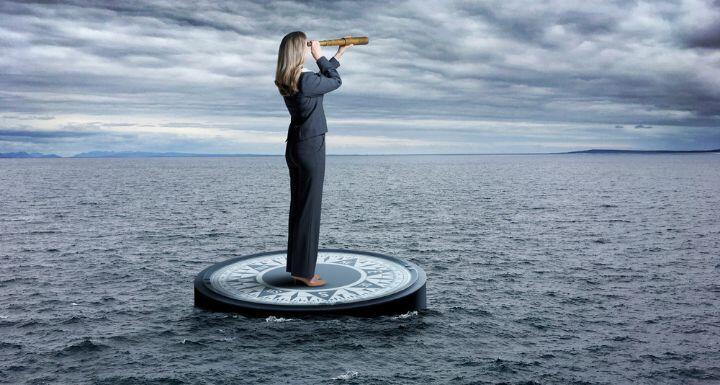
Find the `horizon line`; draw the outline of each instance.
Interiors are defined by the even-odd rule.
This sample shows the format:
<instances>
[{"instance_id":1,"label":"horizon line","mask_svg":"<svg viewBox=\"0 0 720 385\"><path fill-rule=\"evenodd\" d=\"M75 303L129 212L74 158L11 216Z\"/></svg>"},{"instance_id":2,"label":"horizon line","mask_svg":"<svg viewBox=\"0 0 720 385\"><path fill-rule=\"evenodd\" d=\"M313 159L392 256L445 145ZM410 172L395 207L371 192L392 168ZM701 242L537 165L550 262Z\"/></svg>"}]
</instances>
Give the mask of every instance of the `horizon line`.
<instances>
[{"instance_id":1,"label":"horizon line","mask_svg":"<svg viewBox=\"0 0 720 385\"><path fill-rule=\"evenodd\" d=\"M103 151L93 150L66 156L34 152L21 151L0 153L0 157L5 158L99 158L147 158L170 157L250 157L283 156L285 154L245 153L198 153L169 151L165 152L145 151ZM611 153L719 153L720 149L698 150L638 150L616 149L590 149L586 150L580 150L556 152L519 152L455 153L384 153L374 154L370 153L340 154L329 153L325 156L443 156L454 155L458 156L467 155L475 156L494 155L545 155ZM6 157L2 155L16 155L31 155L27 157Z\"/></svg>"}]
</instances>

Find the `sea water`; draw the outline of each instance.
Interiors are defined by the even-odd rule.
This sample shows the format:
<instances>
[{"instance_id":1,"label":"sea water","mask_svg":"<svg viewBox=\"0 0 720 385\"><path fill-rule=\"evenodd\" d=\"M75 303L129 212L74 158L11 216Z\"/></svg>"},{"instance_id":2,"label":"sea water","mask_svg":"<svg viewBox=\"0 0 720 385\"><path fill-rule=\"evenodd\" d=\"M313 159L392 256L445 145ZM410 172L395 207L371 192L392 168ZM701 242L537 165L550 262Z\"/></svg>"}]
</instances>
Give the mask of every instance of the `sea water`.
<instances>
[{"instance_id":1,"label":"sea water","mask_svg":"<svg viewBox=\"0 0 720 385\"><path fill-rule=\"evenodd\" d=\"M428 310L373 318L247 318L239 315L209 312L193 307L193 277L205 267L233 256L286 249L289 179L284 157L100 159L0 159L0 382L24 384L341 384L720 384L720 155L687 155L328 156L321 222L320 247L372 251L409 259L427 271Z\"/></svg>"}]
</instances>

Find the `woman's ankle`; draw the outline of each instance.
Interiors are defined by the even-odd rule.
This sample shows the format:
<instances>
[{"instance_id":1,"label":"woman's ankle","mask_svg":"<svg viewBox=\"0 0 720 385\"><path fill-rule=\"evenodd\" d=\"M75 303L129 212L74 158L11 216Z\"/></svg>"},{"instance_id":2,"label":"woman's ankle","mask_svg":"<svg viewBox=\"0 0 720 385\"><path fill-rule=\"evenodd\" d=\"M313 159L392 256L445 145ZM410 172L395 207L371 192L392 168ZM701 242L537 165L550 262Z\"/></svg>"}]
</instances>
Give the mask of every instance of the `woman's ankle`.
<instances>
[{"instance_id":1,"label":"woman's ankle","mask_svg":"<svg viewBox=\"0 0 720 385\"><path fill-rule=\"evenodd\" d=\"M313 275L309 276L311 277L307 277L300 275L292 275L292 277L297 278L304 279L310 281L316 276Z\"/></svg>"}]
</instances>

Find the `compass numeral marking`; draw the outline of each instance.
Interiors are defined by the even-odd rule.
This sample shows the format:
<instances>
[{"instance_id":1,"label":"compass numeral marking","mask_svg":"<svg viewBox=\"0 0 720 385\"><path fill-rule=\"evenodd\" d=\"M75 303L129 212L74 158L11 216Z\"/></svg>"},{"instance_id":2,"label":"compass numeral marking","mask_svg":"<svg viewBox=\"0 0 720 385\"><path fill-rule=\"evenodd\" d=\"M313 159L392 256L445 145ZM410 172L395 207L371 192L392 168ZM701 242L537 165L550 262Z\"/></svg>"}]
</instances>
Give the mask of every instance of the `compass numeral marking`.
<instances>
[{"instance_id":1,"label":"compass numeral marking","mask_svg":"<svg viewBox=\"0 0 720 385\"><path fill-rule=\"evenodd\" d=\"M256 263L248 265L250 267L254 269L259 272L264 271L276 265L268 263L264 261L262 262Z\"/></svg>"},{"instance_id":2,"label":"compass numeral marking","mask_svg":"<svg viewBox=\"0 0 720 385\"><path fill-rule=\"evenodd\" d=\"M325 291L318 291L310 292L310 294L314 295L322 299L327 300L329 299L335 294L336 290L329 290Z\"/></svg>"},{"instance_id":3,"label":"compass numeral marking","mask_svg":"<svg viewBox=\"0 0 720 385\"><path fill-rule=\"evenodd\" d=\"M388 271L386 270L365 270L367 276L372 276L380 274L383 274Z\"/></svg>"},{"instance_id":4,"label":"compass numeral marking","mask_svg":"<svg viewBox=\"0 0 720 385\"><path fill-rule=\"evenodd\" d=\"M274 295L283 293L286 290L277 289L266 287L264 287L262 291L256 296L261 297L273 295Z\"/></svg>"},{"instance_id":5,"label":"compass numeral marking","mask_svg":"<svg viewBox=\"0 0 720 385\"><path fill-rule=\"evenodd\" d=\"M366 280L366 281L361 282L354 286L352 287L356 288L371 289L378 288L382 288L382 286L376 284Z\"/></svg>"},{"instance_id":6,"label":"compass numeral marking","mask_svg":"<svg viewBox=\"0 0 720 385\"><path fill-rule=\"evenodd\" d=\"M355 265L357 262L357 258L350 258L348 259L344 259L336 261L333 262L333 263L345 265L350 266L355 266Z\"/></svg>"}]
</instances>

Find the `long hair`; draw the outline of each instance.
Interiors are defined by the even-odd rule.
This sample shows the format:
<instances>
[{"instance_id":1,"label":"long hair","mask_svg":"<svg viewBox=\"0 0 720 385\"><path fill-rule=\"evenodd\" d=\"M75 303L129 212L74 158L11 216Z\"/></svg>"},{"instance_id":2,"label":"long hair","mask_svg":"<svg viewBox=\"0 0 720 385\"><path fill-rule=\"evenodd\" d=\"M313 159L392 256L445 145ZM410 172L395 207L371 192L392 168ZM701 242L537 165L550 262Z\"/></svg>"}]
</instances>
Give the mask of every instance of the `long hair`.
<instances>
[{"instance_id":1,"label":"long hair","mask_svg":"<svg viewBox=\"0 0 720 385\"><path fill-rule=\"evenodd\" d=\"M300 31L294 31L284 36L280 44L276 69L275 84L278 88L280 94L284 96L289 96L297 92L300 73L304 64L304 55L307 38L304 32Z\"/></svg>"}]
</instances>

